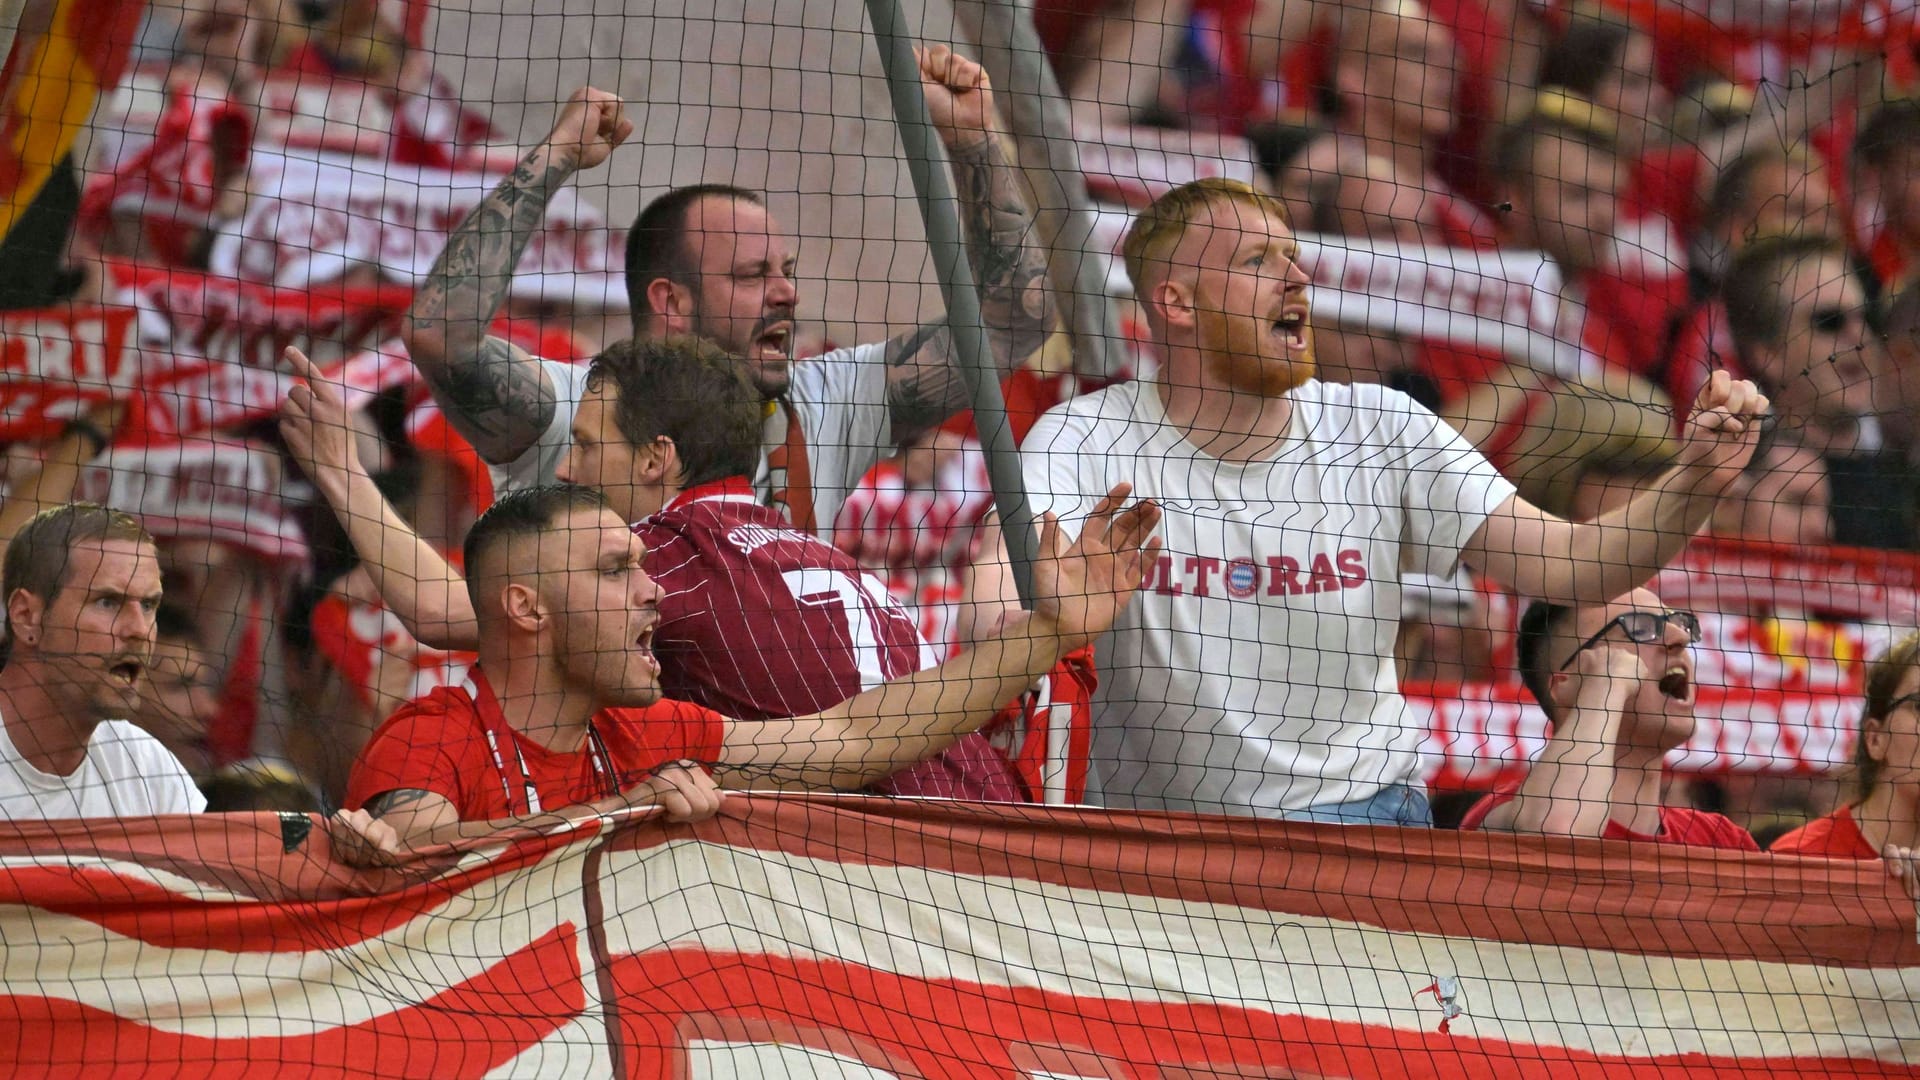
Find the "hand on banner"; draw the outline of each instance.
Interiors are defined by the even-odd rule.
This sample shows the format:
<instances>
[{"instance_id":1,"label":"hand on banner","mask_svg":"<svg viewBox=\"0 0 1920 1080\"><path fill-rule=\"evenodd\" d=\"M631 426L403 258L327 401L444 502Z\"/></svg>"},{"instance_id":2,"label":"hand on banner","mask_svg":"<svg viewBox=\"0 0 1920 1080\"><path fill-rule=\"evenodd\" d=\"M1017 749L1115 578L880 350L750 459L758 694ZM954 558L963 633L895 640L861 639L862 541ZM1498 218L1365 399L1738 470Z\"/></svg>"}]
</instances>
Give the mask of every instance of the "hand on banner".
<instances>
[{"instance_id":1,"label":"hand on banner","mask_svg":"<svg viewBox=\"0 0 1920 1080\"><path fill-rule=\"evenodd\" d=\"M931 121L951 150L976 145L994 136L996 128L990 81L982 66L956 53L945 44L916 48L915 53L921 72L923 89Z\"/></svg>"},{"instance_id":2,"label":"hand on banner","mask_svg":"<svg viewBox=\"0 0 1920 1080\"><path fill-rule=\"evenodd\" d=\"M404 860L406 849L394 827L362 810L341 810L325 821L333 859L349 865L369 867L389 867L397 865Z\"/></svg>"},{"instance_id":3,"label":"hand on banner","mask_svg":"<svg viewBox=\"0 0 1920 1080\"><path fill-rule=\"evenodd\" d=\"M655 805L661 808L668 822L689 823L707 820L719 811L724 793L710 773L696 762L682 761L662 766L647 780L628 789L626 796L635 806Z\"/></svg>"},{"instance_id":4,"label":"hand on banner","mask_svg":"<svg viewBox=\"0 0 1920 1080\"><path fill-rule=\"evenodd\" d=\"M578 171L590 169L606 161L613 149L622 144L634 131L634 123L626 117L624 103L615 95L589 86L575 90L561 110L553 128L542 144L557 156L553 163Z\"/></svg>"},{"instance_id":5,"label":"hand on banner","mask_svg":"<svg viewBox=\"0 0 1920 1080\"><path fill-rule=\"evenodd\" d=\"M301 351L290 346L283 352L297 379L280 410L280 430L292 456L313 483L326 491L343 491L350 477L363 472L359 463L354 430L340 387L326 379Z\"/></svg>"},{"instance_id":6,"label":"hand on banner","mask_svg":"<svg viewBox=\"0 0 1920 1080\"><path fill-rule=\"evenodd\" d=\"M1698 396L1685 428L1678 464L1717 476L1724 483L1730 483L1751 458L1770 407L1769 399L1749 380L1734 380L1724 369L1712 374Z\"/></svg>"},{"instance_id":7,"label":"hand on banner","mask_svg":"<svg viewBox=\"0 0 1920 1080\"><path fill-rule=\"evenodd\" d=\"M1920 903L1920 850L1887 843L1882 852L1882 857L1885 862L1888 875L1898 881L1909 898Z\"/></svg>"},{"instance_id":8,"label":"hand on banner","mask_svg":"<svg viewBox=\"0 0 1920 1080\"><path fill-rule=\"evenodd\" d=\"M1032 566L1035 614L1053 620L1060 636L1078 646L1090 642L1108 629L1144 579L1145 570L1157 556L1162 542L1153 534L1161 519L1161 508L1149 499L1121 510L1132 486L1121 482L1095 505L1083 524L1077 539L1068 546L1055 515L1044 514L1039 545L1041 555Z\"/></svg>"}]
</instances>

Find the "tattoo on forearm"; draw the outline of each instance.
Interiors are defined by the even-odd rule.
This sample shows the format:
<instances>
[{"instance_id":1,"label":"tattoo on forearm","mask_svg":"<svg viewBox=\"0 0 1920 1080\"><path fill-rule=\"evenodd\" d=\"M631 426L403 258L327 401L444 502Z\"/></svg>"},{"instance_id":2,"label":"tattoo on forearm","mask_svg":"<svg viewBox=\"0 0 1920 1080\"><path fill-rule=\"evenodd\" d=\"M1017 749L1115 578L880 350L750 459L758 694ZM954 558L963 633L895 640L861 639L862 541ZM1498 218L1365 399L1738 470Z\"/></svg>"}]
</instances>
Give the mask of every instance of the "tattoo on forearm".
<instances>
[{"instance_id":1,"label":"tattoo on forearm","mask_svg":"<svg viewBox=\"0 0 1920 1080\"><path fill-rule=\"evenodd\" d=\"M537 168L534 152L459 224L415 297L407 317L416 330L438 333L447 345L443 356L416 355L415 362L434 389L447 397L455 421L470 440L487 443L479 450L523 448L535 441L553 419L554 397L537 370L519 361L512 349L485 333L506 299L515 267L544 218L549 199L571 172L559 163Z\"/></svg>"},{"instance_id":2,"label":"tattoo on forearm","mask_svg":"<svg viewBox=\"0 0 1920 1080\"><path fill-rule=\"evenodd\" d=\"M1000 140L991 138L978 146L960 151L952 161L963 227L980 294L984 321L995 343L995 359L1003 374L1039 346L1054 320L1054 300L1048 287L1046 258L1036 241L1033 214L1026 201L1017 170L1005 158Z\"/></svg>"},{"instance_id":3,"label":"tattoo on forearm","mask_svg":"<svg viewBox=\"0 0 1920 1080\"><path fill-rule=\"evenodd\" d=\"M995 368L1003 378L1043 343L1055 320L1055 303L1048 284L1046 259L1033 238L1033 218L1014 168L1006 159L996 138L954 153L952 163L963 229L980 299L982 317ZM888 348L890 407L896 433L908 432L936 423L969 404L966 385L955 369L952 336L945 323L926 325L893 340Z\"/></svg>"},{"instance_id":4,"label":"tattoo on forearm","mask_svg":"<svg viewBox=\"0 0 1920 1080\"><path fill-rule=\"evenodd\" d=\"M465 358L452 360L434 384L450 406L450 416L458 418L460 431L488 460L511 459L539 440L553 418L557 406L556 393L536 363L515 355L512 345L500 339L485 336Z\"/></svg>"},{"instance_id":5,"label":"tattoo on forearm","mask_svg":"<svg viewBox=\"0 0 1920 1080\"><path fill-rule=\"evenodd\" d=\"M397 789L379 794L365 803L364 808L372 818L382 818L393 812L409 808L434 795L434 793L419 789Z\"/></svg>"}]
</instances>

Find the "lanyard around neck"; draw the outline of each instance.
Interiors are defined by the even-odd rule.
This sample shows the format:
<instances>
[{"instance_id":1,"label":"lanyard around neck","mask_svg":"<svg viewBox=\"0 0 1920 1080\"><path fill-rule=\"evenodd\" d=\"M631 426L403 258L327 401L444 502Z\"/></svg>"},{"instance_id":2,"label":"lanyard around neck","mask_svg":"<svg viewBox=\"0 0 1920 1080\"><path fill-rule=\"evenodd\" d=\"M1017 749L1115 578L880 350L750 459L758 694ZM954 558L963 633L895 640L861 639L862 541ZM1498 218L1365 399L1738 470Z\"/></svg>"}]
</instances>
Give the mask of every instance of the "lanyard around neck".
<instances>
[{"instance_id":1,"label":"lanyard around neck","mask_svg":"<svg viewBox=\"0 0 1920 1080\"><path fill-rule=\"evenodd\" d=\"M610 753L595 724L589 720L588 733L590 743L589 762L601 797L617 794L619 789ZM509 737L509 745L519 775L527 816L543 813L542 801L518 744ZM509 814L513 809L512 784L495 730L490 724L485 731Z\"/></svg>"}]
</instances>

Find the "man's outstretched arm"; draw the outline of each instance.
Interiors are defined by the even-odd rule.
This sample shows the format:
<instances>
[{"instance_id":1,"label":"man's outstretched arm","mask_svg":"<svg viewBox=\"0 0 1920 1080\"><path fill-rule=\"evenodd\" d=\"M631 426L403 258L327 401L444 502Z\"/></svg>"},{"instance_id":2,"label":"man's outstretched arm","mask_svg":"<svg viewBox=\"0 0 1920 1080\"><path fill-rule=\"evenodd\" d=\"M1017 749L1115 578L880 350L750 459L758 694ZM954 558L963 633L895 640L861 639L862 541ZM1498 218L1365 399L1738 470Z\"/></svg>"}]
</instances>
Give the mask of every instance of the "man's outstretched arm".
<instances>
[{"instance_id":1,"label":"man's outstretched arm","mask_svg":"<svg viewBox=\"0 0 1920 1080\"><path fill-rule=\"evenodd\" d=\"M553 130L456 229L414 299L401 331L412 359L456 429L489 463L502 464L516 459L534 445L552 421L556 407L555 389L538 363L524 351L486 333L506 300L514 269L543 220L551 196L578 171L599 165L633 131L618 97L584 87L570 96Z\"/></svg>"},{"instance_id":2,"label":"man's outstretched arm","mask_svg":"<svg viewBox=\"0 0 1920 1080\"><path fill-rule=\"evenodd\" d=\"M923 85L932 119L949 152L963 232L980 299L983 321L996 370L1003 378L1042 345L1055 320L1055 301L1048 284L1045 253L1036 240L1034 221L1017 169L1007 160L995 121L990 86L983 69L942 45L918 51ZM896 433L932 426L972 403L957 369L952 335L944 319L895 338L887 346L889 402Z\"/></svg>"},{"instance_id":3,"label":"man's outstretched arm","mask_svg":"<svg viewBox=\"0 0 1920 1080\"><path fill-rule=\"evenodd\" d=\"M718 777L731 787L791 786L857 788L932 756L989 720L1068 653L1092 641L1107 629L1129 601L1161 545L1152 535L1161 519L1159 507L1148 500L1121 510L1131 488L1120 484L1095 506L1071 546L1052 517L1045 518L1040 543L1049 556L1034 562L1036 611L1014 616L997 632L947 663L875 687L818 715L728 725Z\"/></svg>"},{"instance_id":4,"label":"man's outstretched arm","mask_svg":"<svg viewBox=\"0 0 1920 1080\"><path fill-rule=\"evenodd\" d=\"M1517 593L1571 606L1602 604L1646 582L1684 549L1696 531L1706 523L1721 495L1751 458L1771 403L1750 383L1716 371L1698 398L1676 465L1629 503L1587 523L1574 524L1542 511L1514 495L1488 516L1461 553L1463 562Z\"/></svg>"}]
</instances>

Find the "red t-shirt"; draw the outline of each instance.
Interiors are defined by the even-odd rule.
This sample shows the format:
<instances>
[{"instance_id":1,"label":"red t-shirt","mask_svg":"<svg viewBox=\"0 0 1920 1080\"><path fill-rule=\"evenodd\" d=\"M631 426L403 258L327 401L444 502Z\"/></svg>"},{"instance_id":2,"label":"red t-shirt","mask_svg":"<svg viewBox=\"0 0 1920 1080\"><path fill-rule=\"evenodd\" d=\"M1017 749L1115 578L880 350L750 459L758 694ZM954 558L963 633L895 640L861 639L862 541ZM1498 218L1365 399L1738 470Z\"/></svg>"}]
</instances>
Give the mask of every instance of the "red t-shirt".
<instances>
[{"instance_id":1,"label":"red t-shirt","mask_svg":"<svg viewBox=\"0 0 1920 1080\"><path fill-rule=\"evenodd\" d=\"M1660 810L1661 831L1654 835L1635 832L1610 819L1599 838L1610 840L1627 840L1756 852L1760 850L1752 835L1723 815L1679 807L1662 806ZM1463 818L1460 827L1462 831L1477 831L1491 811L1515 798L1524 780L1513 780L1477 802Z\"/></svg>"},{"instance_id":2,"label":"red t-shirt","mask_svg":"<svg viewBox=\"0 0 1920 1080\"><path fill-rule=\"evenodd\" d=\"M1829 815L1779 837L1769 848L1770 853L1818 857L1870 860L1880 858L1880 854L1866 841L1848 807L1842 807Z\"/></svg>"},{"instance_id":3,"label":"red t-shirt","mask_svg":"<svg viewBox=\"0 0 1920 1080\"><path fill-rule=\"evenodd\" d=\"M940 657L921 637L915 617L848 554L788 523L778 511L760 505L747 479L735 478L686 490L667 507L634 527L647 549L644 568L663 590L653 644L665 693L747 721L807 715L827 709L860 693L938 663ZM942 754L894 775L875 788L888 793L1011 802L1025 798L1024 788L1003 755L977 734L966 736Z\"/></svg>"},{"instance_id":4,"label":"red t-shirt","mask_svg":"<svg viewBox=\"0 0 1920 1080\"><path fill-rule=\"evenodd\" d=\"M351 809L384 792L413 788L441 795L453 803L462 821L487 821L592 801L639 782L663 765L682 760L713 762L720 759L726 720L710 710L687 702L665 699L644 709L606 709L595 715L591 735L576 752L553 752L514 731L504 718L494 693L477 666L463 685L443 687L398 709L371 738L352 768L345 805Z\"/></svg>"}]
</instances>

